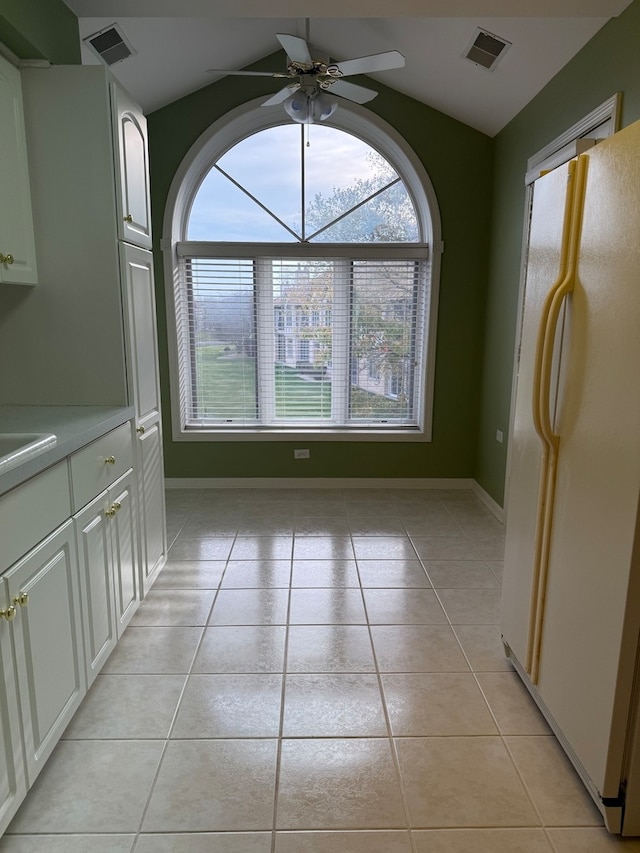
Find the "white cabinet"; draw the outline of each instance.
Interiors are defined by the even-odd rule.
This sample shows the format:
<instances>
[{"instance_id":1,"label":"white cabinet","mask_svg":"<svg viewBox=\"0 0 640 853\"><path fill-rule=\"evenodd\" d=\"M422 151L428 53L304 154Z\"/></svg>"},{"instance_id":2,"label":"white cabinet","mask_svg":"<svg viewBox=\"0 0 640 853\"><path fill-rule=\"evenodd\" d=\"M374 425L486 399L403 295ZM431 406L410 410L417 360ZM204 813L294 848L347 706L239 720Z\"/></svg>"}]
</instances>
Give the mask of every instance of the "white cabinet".
<instances>
[{"instance_id":1,"label":"white cabinet","mask_svg":"<svg viewBox=\"0 0 640 853\"><path fill-rule=\"evenodd\" d=\"M32 784L79 705L86 691L77 561L72 521L68 520L3 575L5 597L17 611L11 625L28 785Z\"/></svg>"},{"instance_id":2,"label":"white cabinet","mask_svg":"<svg viewBox=\"0 0 640 853\"><path fill-rule=\"evenodd\" d=\"M131 469L110 488L99 495L75 517L82 586L87 683L90 687L108 657L139 604L137 564L135 542L135 511L133 475Z\"/></svg>"},{"instance_id":3,"label":"white cabinet","mask_svg":"<svg viewBox=\"0 0 640 853\"><path fill-rule=\"evenodd\" d=\"M112 83L112 109L116 151L117 177L116 193L118 224L118 236L121 240L150 249L152 245L148 155L148 146L146 120L140 109L121 88Z\"/></svg>"},{"instance_id":4,"label":"white cabinet","mask_svg":"<svg viewBox=\"0 0 640 853\"><path fill-rule=\"evenodd\" d=\"M0 55L0 282L31 285L37 282L35 247L23 112L21 80L19 71Z\"/></svg>"},{"instance_id":5,"label":"white cabinet","mask_svg":"<svg viewBox=\"0 0 640 853\"><path fill-rule=\"evenodd\" d=\"M153 264L152 253L122 242L120 248L121 271L124 294L124 307L127 332L126 344L128 360L132 368L129 372L129 386L130 400L135 407L137 426L148 427L160 420L160 395L158 375L158 354Z\"/></svg>"},{"instance_id":6,"label":"white cabinet","mask_svg":"<svg viewBox=\"0 0 640 853\"><path fill-rule=\"evenodd\" d=\"M141 576L142 594L146 593L162 568L166 559L167 548L166 539L165 504L160 426L159 422L145 430L138 440L137 464L141 495L140 499L141 559Z\"/></svg>"},{"instance_id":7,"label":"white cabinet","mask_svg":"<svg viewBox=\"0 0 640 853\"><path fill-rule=\"evenodd\" d=\"M138 438L133 467L138 481L141 590L147 589L165 558L162 440L158 370L158 356L152 256L146 126L144 116L102 66L55 66L48 68L25 68L22 77L40 283L27 299L15 301L9 318L0 317L0 363L11 363L12 370L0 371L0 397L19 405L134 405ZM107 486L103 485L73 507L76 513Z\"/></svg>"},{"instance_id":8,"label":"white cabinet","mask_svg":"<svg viewBox=\"0 0 640 853\"><path fill-rule=\"evenodd\" d=\"M158 353L155 314L155 301L152 257L149 252L127 244L120 244L120 251L127 335L126 340L127 361L133 367L129 372L131 397L136 413L136 468L139 486L141 553L141 582L143 594L147 591L162 567L166 556L166 534L162 455L162 442L158 369Z\"/></svg>"},{"instance_id":9,"label":"white cabinet","mask_svg":"<svg viewBox=\"0 0 640 853\"><path fill-rule=\"evenodd\" d=\"M75 516L76 532L80 566L83 607L85 612L84 631L87 684L92 684L117 642L117 631L115 621L114 589L109 518L106 513L109 507L108 501L102 495Z\"/></svg>"},{"instance_id":10,"label":"white cabinet","mask_svg":"<svg viewBox=\"0 0 640 853\"><path fill-rule=\"evenodd\" d=\"M92 683L139 605L139 595L136 493L133 469L132 426L127 422L73 454L69 460L76 532L80 564L87 676L88 684Z\"/></svg>"},{"instance_id":11,"label":"white cabinet","mask_svg":"<svg viewBox=\"0 0 640 853\"><path fill-rule=\"evenodd\" d=\"M140 588L137 487L134 469L133 423L126 422L0 497L0 715L0 835L3 833L139 604Z\"/></svg>"},{"instance_id":12,"label":"white cabinet","mask_svg":"<svg viewBox=\"0 0 640 853\"><path fill-rule=\"evenodd\" d=\"M68 465L66 459L0 497L0 678L0 835L5 829L77 707L86 690L80 608L78 568L71 513Z\"/></svg>"},{"instance_id":13,"label":"white cabinet","mask_svg":"<svg viewBox=\"0 0 640 853\"><path fill-rule=\"evenodd\" d=\"M7 616L12 617L14 611L10 610L11 604L4 589L4 595L0 596L0 834L3 832L17 810L26 793L26 784L21 732L19 722L19 712L17 700L17 686L11 646L10 626Z\"/></svg>"}]
</instances>

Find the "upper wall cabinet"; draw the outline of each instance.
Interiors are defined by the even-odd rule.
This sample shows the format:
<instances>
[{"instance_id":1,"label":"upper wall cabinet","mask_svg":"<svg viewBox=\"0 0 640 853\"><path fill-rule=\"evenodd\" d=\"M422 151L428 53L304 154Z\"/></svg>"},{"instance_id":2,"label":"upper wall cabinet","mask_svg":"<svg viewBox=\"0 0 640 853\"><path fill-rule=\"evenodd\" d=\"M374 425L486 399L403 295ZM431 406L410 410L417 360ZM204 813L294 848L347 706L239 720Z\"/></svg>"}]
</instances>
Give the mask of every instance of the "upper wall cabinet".
<instances>
[{"instance_id":1,"label":"upper wall cabinet","mask_svg":"<svg viewBox=\"0 0 640 853\"><path fill-rule=\"evenodd\" d=\"M113 127L117 137L115 141L117 168L119 172L116 189L117 195L119 239L146 248L152 247L148 155L146 120L139 107L116 85L112 84Z\"/></svg>"},{"instance_id":2,"label":"upper wall cabinet","mask_svg":"<svg viewBox=\"0 0 640 853\"><path fill-rule=\"evenodd\" d=\"M37 283L35 247L23 112L22 94L20 72L0 55L0 282L32 285Z\"/></svg>"}]
</instances>

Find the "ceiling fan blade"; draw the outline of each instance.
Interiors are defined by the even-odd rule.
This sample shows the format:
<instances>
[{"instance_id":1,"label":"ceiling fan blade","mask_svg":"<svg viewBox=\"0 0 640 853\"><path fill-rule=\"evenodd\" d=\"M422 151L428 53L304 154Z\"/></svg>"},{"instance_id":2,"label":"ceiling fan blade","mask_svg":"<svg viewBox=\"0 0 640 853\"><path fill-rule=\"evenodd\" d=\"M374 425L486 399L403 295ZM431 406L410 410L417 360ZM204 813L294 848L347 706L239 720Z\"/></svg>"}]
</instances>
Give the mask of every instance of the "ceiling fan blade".
<instances>
[{"instance_id":1,"label":"ceiling fan blade","mask_svg":"<svg viewBox=\"0 0 640 853\"><path fill-rule=\"evenodd\" d=\"M235 70L218 69L212 68L214 69L207 69L205 73L210 73L231 76L251 76L282 77L290 77L291 75L285 72L259 72Z\"/></svg>"},{"instance_id":2,"label":"ceiling fan blade","mask_svg":"<svg viewBox=\"0 0 640 853\"><path fill-rule=\"evenodd\" d=\"M305 40L296 36L285 34L276 34L277 38L289 57L293 62L297 62L305 64L312 64L312 58L307 44Z\"/></svg>"},{"instance_id":3,"label":"ceiling fan blade","mask_svg":"<svg viewBox=\"0 0 640 853\"><path fill-rule=\"evenodd\" d=\"M371 100L379 94L375 91L343 80L337 80L331 84L328 90L330 92L358 103L363 104Z\"/></svg>"},{"instance_id":4,"label":"ceiling fan blade","mask_svg":"<svg viewBox=\"0 0 640 853\"><path fill-rule=\"evenodd\" d=\"M300 88L300 84L296 83L285 87L261 104L261 106L270 106L283 103L288 97Z\"/></svg>"},{"instance_id":5,"label":"ceiling fan blade","mask_svg":"<svg viewBox=\"0 0 640 853\"><path fill-rule=\"evenodd\" d=\"M405 63L405 58L399 51L389 51L383 53L365 56L335 63L338 67L343 76L347 76L357 74L361 74L404 67Z\"/></svg>"}]
</instances>

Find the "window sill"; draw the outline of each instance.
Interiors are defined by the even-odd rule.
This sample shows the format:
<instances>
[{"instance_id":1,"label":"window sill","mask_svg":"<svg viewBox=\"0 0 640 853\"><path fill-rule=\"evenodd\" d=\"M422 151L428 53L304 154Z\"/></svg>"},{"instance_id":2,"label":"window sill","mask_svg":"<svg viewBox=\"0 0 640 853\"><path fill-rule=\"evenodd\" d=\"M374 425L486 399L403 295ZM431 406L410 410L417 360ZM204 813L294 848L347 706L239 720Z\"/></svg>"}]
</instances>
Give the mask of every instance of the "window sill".
<instances>
[{"instance_id":1,"label":"window sill","mask_svg":"<svg viewBox=\"0 0 640 853\"><path fill-rule=\"evenodd\" d=\"M366 429L342 430L322 429L283 429L263 428L265 429L215 431L193 429L173 433L173 440L177 442L195 442L260 441L277 442L284 441L293 442L297 441L330 442L352 441L363 442L431 442L431 436L419 428L409 429L388 429L380 430Z\"/></svg>"}]
</instances>

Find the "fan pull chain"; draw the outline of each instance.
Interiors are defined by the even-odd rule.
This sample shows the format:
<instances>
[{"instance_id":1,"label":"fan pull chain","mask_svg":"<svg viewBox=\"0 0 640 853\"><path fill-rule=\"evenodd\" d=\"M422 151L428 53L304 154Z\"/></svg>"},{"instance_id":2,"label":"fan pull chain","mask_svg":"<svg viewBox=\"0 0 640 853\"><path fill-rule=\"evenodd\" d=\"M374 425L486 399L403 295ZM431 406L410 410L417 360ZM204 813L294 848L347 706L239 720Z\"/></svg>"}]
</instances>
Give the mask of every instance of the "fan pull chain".
<instances>
[{"instance_id":1,"label":"fan pull chain","mask_svg":"<svg viewBox=\"0 0 640 853\"><path fill-rule=\"evenodd\" d=\"M310 125L306 124L304 126L307 139L306 142L306 147L308 148L310 147L309 130L309 126Z\"/></svg>"}]
</instances>

